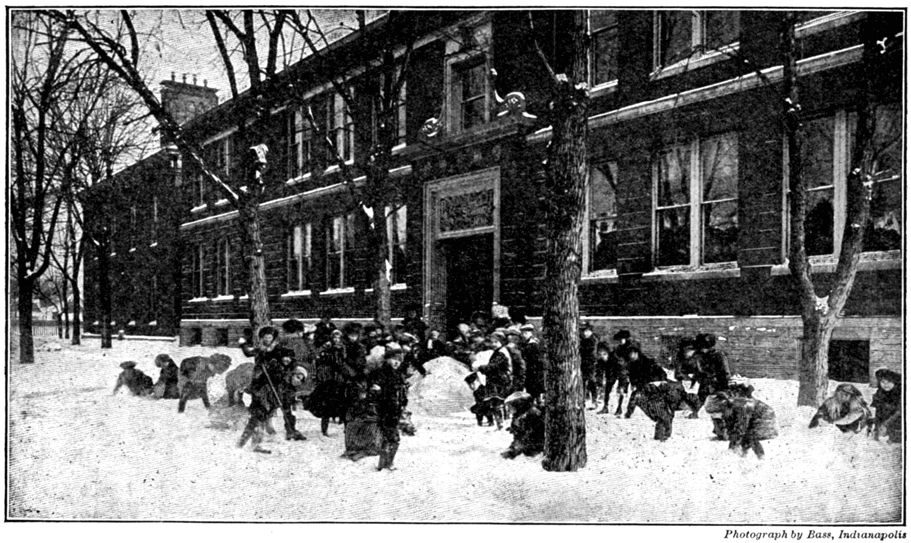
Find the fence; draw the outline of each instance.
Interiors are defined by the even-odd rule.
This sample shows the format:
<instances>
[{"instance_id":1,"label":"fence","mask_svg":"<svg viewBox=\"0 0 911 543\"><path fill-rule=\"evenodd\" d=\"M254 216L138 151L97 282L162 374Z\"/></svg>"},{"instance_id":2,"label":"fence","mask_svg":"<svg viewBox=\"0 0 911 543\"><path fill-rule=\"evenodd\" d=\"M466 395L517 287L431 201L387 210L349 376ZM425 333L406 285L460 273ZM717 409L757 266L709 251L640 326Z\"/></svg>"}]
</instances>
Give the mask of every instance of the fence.
<instances>
[{"instance_id":1,"label":"fence","mask_svg":"<svg viewBox=\"0 0 911 543\"><path fill-rule=\"evenodd\" d=\"M57 321L51 320L33 320L32 325L32 335L35 337L60 337L63 332L64 328L63 324L58 325ZM10 330L12 334L19 334L19 321L10 321Z\"/></svg>"}]
</instances>

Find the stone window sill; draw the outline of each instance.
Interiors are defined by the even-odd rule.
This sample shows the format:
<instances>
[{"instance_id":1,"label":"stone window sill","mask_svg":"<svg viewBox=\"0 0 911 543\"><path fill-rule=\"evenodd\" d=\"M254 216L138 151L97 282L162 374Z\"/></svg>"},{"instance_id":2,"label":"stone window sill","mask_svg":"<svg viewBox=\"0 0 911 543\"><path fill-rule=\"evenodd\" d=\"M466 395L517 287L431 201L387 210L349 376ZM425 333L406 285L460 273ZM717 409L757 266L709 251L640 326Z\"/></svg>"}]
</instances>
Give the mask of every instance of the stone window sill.
<instances>
[{"instance_id":1,"label":"stone window sill","mask_svg":"<svg viewBox=\"0 0 911 543\"><path fill-rule=\"evenodd\" d=\"M858 271L868 271L901 269L903 264L900 250L863 253L858 264ZM837 259L833 254L823 256L813 256L809 258L812 273L834 273L837 266ZM788 261L771 267L771 276L790 275Z\"/></svg>"},{"instance_id":2,"label":"stone window sill","mask_svg":"<svg viewBox=\"0 0 911 543\"><path fill-rule=\"evenodd\" d=\"M740 268L735 263L697 267L676 267L656 270L642 275L642 280L647 282L656 281L677 281L707 279L730 278L736 278L740 277Z\"/></svg>"},{"instance_id":3,"label":"stone window sill","mask_svg":"<svg viewBox=\"0 0 911 543\"><path fill-rule=\"evenodd\" d=\"M308 289L309 290L290 291L281 295L282 298L305 297L312 295L312 291Z\"/></svg>"}]
</instances>

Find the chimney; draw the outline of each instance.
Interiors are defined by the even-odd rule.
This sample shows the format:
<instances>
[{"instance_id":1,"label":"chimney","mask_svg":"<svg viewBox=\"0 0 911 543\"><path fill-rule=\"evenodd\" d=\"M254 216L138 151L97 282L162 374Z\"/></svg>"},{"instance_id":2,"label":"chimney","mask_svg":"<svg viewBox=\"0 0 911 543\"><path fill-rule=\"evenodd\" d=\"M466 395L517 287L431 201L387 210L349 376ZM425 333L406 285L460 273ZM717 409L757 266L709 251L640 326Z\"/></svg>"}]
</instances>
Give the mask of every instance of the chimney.
<instances>
[{"instance_id":1,"label":"chimney","mask_svg":"<svg viewBox=\"0 0 911 543\"><path fill-rule=\"evenodd\" d=\"M195 74L193 74L193 84L194 86L197 85L197 75Z\"/></svg>"},{"instance_id":2,"label":"chimney","mask_svg":"<svg viewBox=\"0 0 911 543\"><path fill-rule=\"evenodd\" d=\"M182 81L185 85L186 84L187 78L187 73L183 73L182 76Z\"/></svg>"},{"instance_id":3,"label":"chimney","mask_svg":"<svg viewBox=\"0 0 911 543\"><path fill-rule=\"evenodd\" d=\"M205 88L208 88L207 81L208 80L204 79L203 82Z\"/></svg>"},{"instance_id":4,"label":"chimney","mask_svg":"<svg viewBox=\"0 0 911 543\"><path fill-rule=\"evenodd\" d=\"M175 81L175 75L176 75L174 71L172 71L171 74L171 81Z\"/></svg>"}]
</instances>

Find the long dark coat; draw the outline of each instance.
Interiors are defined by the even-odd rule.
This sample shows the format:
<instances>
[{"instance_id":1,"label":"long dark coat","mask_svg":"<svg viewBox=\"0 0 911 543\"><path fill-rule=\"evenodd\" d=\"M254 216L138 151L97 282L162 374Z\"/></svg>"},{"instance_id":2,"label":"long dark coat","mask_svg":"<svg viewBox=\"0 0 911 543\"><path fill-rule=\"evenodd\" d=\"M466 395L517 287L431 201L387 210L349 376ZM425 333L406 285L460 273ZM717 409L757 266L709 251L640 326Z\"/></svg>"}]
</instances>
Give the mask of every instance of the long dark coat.
<instances>
[{"instance_id":1,"label":"long dark coat","mask_svg":"<svg viewBox=\"0 0 911 543\"><path fill-rule=\"evenodd\" d=\"M504 399L511 393L511 364L508 356L505 351L505 347L501 347L492 354L487 364L479 367L478 370L486 376L486 388L487 398L497 398Z\"/></svg>"},{"instance_id":2,"label":"long dark coat","mask_svg":"<svg viewBox=\"0 0 911 543\"><path fill-rule=\"evenodd\" d=\"M159 388L163 391L159 397L165 399L176 399L180 397L179 380L179 368L171 359L161 368L158 381L155 385L156 392Z\"/></svg>"},{"instance_id":3,"label":"long dark coat","mask_svg":"<svg viewBox=\"0 0 911 543\"><path fill-rule=\"evenodd\" d=\"M532 338L522 345L522 354L526 367L526 377L525 381L526 391L535 398L545 391L543 360L541 356L541 347L538 338Z\"/></svg>"}]
</instances>

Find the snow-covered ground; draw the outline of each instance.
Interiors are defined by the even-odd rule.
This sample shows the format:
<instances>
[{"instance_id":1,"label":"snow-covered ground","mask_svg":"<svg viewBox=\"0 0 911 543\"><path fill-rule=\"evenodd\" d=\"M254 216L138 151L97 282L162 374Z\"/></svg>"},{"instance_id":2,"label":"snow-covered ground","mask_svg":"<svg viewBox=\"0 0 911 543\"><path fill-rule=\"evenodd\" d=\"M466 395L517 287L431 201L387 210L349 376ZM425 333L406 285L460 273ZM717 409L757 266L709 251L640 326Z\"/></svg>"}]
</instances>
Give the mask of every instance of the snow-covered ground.
<instances>
[{"instance_id":1,"label":"snow-covered ground","mask_svg":"<svg viewBox=\"0 0 911 543\"><path fill-rule=\"evenodd\" d=\"M285 442L280 419L276 418L277 435L266 437L271 456L238 449L234 445L247 418L246 410L225 405L223 374L209 386L214 409L207 411L199 400L191 401L184 415L176 413L176 400L158 401L111 392L123 361L134 360L143 371L157 380L154 356L164 351L178 361L188 356L224 352L237 364L245 362L238 348L177 347L174 342L117 340L111 350L101 351L97 339L89 339L86 345L36 353L37 363L25 366L11 359L8 374L8 515L10 519L291 521L522 522L757 525L764 524L870 524L903 522L903 469L902 447L842 433L825 423L813 431L807 428L813 409L796 407L796 381L754 379L755 395L775 408L781 432L777 439L765 442L766 458L760 461L751 453L743 459L729 452L725 443L710 440L711 422L703 412L695 421L678 414L671 439L663 444L652 440L654 425L640 410L629 420L586 412L588 465L576 473L547 473L540 468L541 457L506 460L499 456L512 439L509 433L479 426L467 409L473 400L461 380L464 371L436 360L426 365L432 374L415 382L411 392L417 436L403 436L394 472L375 472L376 456L355 463L338 457L343 451L342 426L332 425L328 439L319 434L319 421L299 408L297 427L309 438L302 442ZM859 385L868 401L874 389Z\"/></svg>"}]
</instances>

